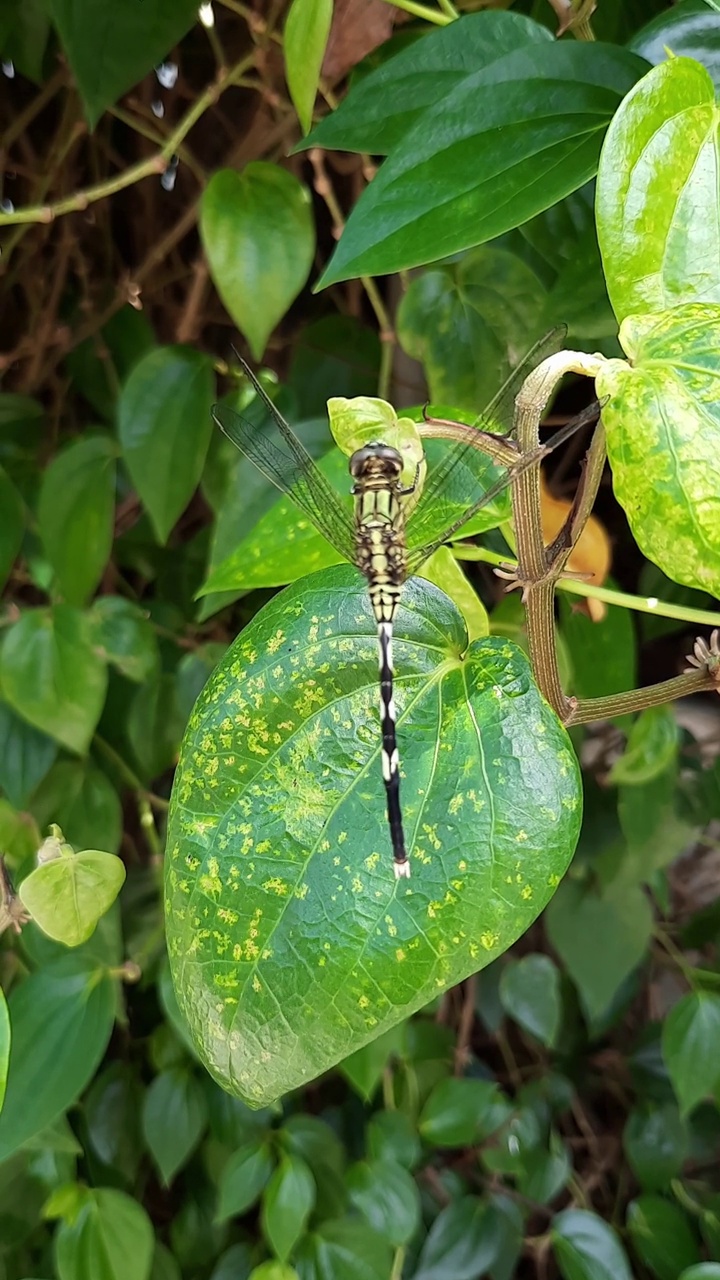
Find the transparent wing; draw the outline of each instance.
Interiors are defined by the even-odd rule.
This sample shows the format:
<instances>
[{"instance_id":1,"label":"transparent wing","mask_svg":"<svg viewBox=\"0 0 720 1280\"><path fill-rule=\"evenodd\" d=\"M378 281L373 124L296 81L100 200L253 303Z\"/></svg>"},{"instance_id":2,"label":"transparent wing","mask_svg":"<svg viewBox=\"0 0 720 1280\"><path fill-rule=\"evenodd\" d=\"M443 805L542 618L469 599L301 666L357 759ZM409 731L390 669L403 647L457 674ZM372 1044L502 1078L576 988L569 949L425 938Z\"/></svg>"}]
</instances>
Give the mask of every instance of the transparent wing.
<instances>
[{"instance_id":1,"label":"transparent wing","mask_svg":"<svg viewBox=\"0 0 720 1280\"><path fill-rule=\"evenodd\" d=\"M582 427L595 420L600 413L601 405L596 400L585 410L559 430L549 441L535 449L510 469L473 504L468 508L438 536L424 546L414 547L409 552L407 562L407 571L408 577L417 572L419 568L442 544L446 542L475 516L479 510L494 499L510 484L513 479L527 470L573 435ZM474 449L472 445L463 447Z\"/></svg>"},{"instance_id":2,"label":"transparent wing","mask_svg":"<svg viewBox=\"0 0 720 1280\"><path fill-rule=\"evenodd\" d=\"M470 444L459 442L443 452L442 460L431 470L412 518L409 532L412 543L422 545L437 526L436 506L440 498L449 499L455 480L461 492L467 492L469 482L475 487L493 466L488 459L482 462L482 454ZM526 377L545 359L563 348L567 334L567 326L557 326L534 345L512 372L490 403L473 424L496 434L508 434L513 426L515 399ZM469 478L461 475L466 466L470 472ZM502 491L503 486L494 492L493 497Z\"/></svg>"},{"instance_id":3,"label":"transparent wing","mask_svg":"<svg viewBox=\"0 0 720 1280\"><path fill-rule=\"evenodd\" d=\"M345 508L339 495L328 482L289 425L280 414L246 363L239 359L244 371L269 415L263 422L255 423L224 405L214 405L212 412L213 419L228 438L280 491L289 496L320 532L348 560L354 563L355 553L354 527L350 510Z\"/></svg>"}]
</instances>

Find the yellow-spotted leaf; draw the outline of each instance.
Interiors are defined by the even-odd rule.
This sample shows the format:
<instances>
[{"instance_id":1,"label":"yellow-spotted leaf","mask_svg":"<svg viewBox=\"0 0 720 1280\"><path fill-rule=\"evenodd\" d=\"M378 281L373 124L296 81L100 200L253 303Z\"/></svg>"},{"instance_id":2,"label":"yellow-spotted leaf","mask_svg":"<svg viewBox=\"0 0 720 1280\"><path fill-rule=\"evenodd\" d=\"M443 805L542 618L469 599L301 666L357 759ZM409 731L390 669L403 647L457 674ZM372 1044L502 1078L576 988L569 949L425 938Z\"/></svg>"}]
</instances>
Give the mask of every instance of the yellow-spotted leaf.
<instances>
[{"instance_id":1,"label":"yellow-spotted leaf","mask_svg":"<svg viewBox=\"0 0 720 1280\"><path fill-rule=\"evenodd\" d=\"M219 664L196 704L185 736L171 802L166 861L166 922L171 969L178 1000L204 1063L219 1082L257 1108L317 1076L501 954L532 922L551 897L575 849L582 802L576 760L565 731L538 692L523 652L499 636L469 643L461 614L439 589L416 578L407 583L395 625L396 696L405 829L412 873L409 881L394 878L381 769L375 628L363 583L344 565L300 580L265 606Z\"/></svg>"}]
</instances>

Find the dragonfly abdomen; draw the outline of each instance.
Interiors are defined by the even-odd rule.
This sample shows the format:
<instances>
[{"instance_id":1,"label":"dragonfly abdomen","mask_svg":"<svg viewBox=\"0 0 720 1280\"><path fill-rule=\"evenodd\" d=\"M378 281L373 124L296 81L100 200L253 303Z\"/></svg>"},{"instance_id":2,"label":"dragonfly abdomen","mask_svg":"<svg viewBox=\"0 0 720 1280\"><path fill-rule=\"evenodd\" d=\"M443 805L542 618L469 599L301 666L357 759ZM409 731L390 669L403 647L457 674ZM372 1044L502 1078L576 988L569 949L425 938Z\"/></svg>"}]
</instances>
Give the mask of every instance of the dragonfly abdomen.
<instances>
[{"instance_id":1,"label":"dragonfly abdomen","mask_svg":"<svg viewBox=\"0 0 720 1280\"><path fill-rule=\"evenodd\" d=\"M378 621L378 630L382 748L382 771L386 791L387 811L393 854L395 878L410 877L410 868L405 845L399 794L399 756L396 737L396 711L393 694L392 638L393 630L392 621Z\"/></svg>"}]
</instances>

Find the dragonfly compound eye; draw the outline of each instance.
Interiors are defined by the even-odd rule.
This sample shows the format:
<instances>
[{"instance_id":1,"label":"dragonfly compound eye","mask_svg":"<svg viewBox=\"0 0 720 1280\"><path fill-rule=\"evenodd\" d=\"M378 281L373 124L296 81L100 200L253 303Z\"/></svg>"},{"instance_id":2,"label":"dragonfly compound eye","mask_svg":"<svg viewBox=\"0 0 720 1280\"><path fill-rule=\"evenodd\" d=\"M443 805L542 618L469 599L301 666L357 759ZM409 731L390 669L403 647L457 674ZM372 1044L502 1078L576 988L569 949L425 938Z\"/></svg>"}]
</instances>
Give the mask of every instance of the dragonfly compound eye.
<instances>
[{"instance_id":1,"label":"dragonfly compound eye","mask_svg":"<svg viewBox=\"0 0 720 1280\"><path fill-rule=\"evenodd\" d=\"M403 468L403 460L399 451L392 447L378 442L372 442L353 452L349 461L349 469L352 476L358 478L381 475L391 480L399 478Z\"/></svg>"}]
</instances>

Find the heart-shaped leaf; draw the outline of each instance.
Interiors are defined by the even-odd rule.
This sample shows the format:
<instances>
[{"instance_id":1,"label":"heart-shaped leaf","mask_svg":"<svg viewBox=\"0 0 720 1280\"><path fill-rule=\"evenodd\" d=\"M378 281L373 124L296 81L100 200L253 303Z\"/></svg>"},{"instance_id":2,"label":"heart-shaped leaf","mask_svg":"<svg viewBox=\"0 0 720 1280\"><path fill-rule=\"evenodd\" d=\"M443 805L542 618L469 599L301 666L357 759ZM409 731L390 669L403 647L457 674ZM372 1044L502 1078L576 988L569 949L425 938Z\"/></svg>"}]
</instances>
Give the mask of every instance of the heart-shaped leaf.
<instances>
[{"instance_id":1,"label":"heart-shaped leaf","mask_svg":"<svg viewBox=\"0 0 720 1280\"><path fill-rule=\"evenodd\" d=\"M599 239L608 293L618 320L635 313L662 312L686 302L720 302L720 281L713 265L720 254L720 218L716 171L719 140L714 86L707 70L689 58L674 57L651 70L626 96L612 120L604 143L598 170L596 209Z\"/></svg>"},{"instance_id":2,"label":"heart-shaped leaf","mask_svg":"<svg viewBox=\"0 0 720 1280\"><path fill-rule=\"evenodd\" d=\"M293 0L286 18L283 44L285 57L286 75L291 97L304 132L309 132L320 72L332 18L332 0Z\"/></svg>"},{"instance_id":3,"label":"heart-shaped leaf","mask_svg":"<svg viewBox=\"0 0 720 1280\"><path fill-rule=\"evenodd\" d=\"M19 891L21 899L37 924L48 936L70 947L78 946L92 935L100 918L107 911L119 892L125 879L125 868L121 860L113 854L96 850L84 850L78 853L53 859L38 866L22 883Z\"/></svg>"},{"instance_id":4,"label":"heart-shaped leaf","mask_svg":"<svg viewBox=\"0 0 720 1280\"><path fill-rule=\"evenodd\" d=\"M720 305L695 303L674 308L660 316L630 317L621 324L620 340L632 363L607 361L595 382L599 396L610 396L602 411L615 494L626 513L635 539L645 555L676 581L720 595L720 523L717 498L720 484Z\"/></svg>"},{"instance_id":5,"label":"heart-shaped leaf","mask_svg":"<svg viewBox=\"0 0 720 1280\"><path fill-rule=\"evenodd\" d=\"M316 1076L500 954L525 930L550 898L574 850L581 812L577 765L566 734L532 681L526 657L500 637L468 644L461 616L440 591L416 579L407 584L396 622L397 701L404 805L412 878L401 886L393 875L380 766L375 629L365 589L351 569L340 567L298 582L267 605L226 655L205 688L189 722L171 800L166 872L167 936L176 993L204 1060L219 1082L257 1107Z\"/></svg>"},{"instance_id":6,"label":"heart-shaped leaf","mask_svg":"<svg viewBox=\"0 0 720 1280\"><path fill-rule=\"evenodd\" d=\"M309 191L290 172L268 162L256 161L248 165L241 173L228 169L216 172L205 189L201 204L200 231L213 280L229 314L247 339L254 358L260 360L271 331L285 314L307 280L314 254L315 240Z\"/></svg>"},{"instance_id":7,"label":"heart-shaped leaf","mask_svg":"<svg viewBox=\"0 0 720 1280\"><path fill-rule=\"evenodd\" d=\"M38 524L46 555L54 569L61 592L69 603L82 606L94 592L109 558L113 540L116 459L117 447L111 439L103 436L91 436L75 441L52 461L44 473L38 503Z\"/></svg>"}]
</instances>

